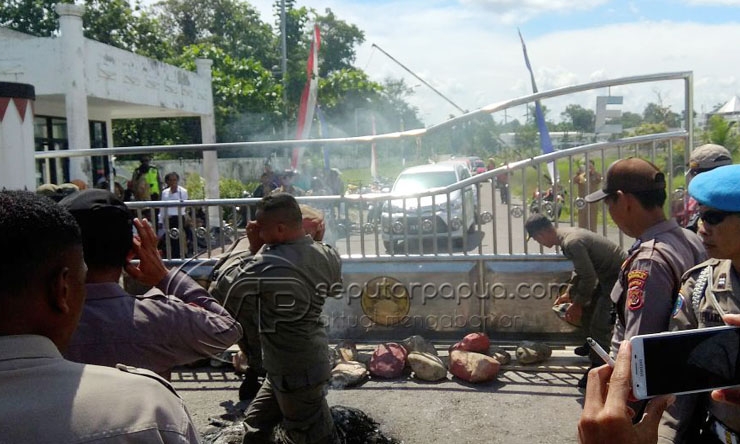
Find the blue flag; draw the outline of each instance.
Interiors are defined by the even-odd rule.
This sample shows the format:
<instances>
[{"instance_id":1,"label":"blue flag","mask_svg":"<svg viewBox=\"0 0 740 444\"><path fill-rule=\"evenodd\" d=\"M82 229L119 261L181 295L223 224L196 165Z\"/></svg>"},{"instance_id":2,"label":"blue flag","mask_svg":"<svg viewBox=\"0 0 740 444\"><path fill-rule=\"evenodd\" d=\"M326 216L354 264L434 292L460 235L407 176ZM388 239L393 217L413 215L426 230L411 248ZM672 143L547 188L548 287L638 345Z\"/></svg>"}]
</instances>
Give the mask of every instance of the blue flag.
<instances>
[{"instance_id":1,"label":"blue flag","mask_svg":"<svg viewBox=\"0 0 740 444\"><path fill-rule=\"evenodd\" d=\"M545 121L540 102L538 99L535 103L535 118L539 133L540 133L540 143L543 154L554 152L548 129ZM522 46L526 66L530 74L533 92L534 93L538 92L532 68L528 56L526 46L520 31L518 29L518 32ZM550 180L554 183L555 179L554 172L554 166L551 161L548 165L548 169L550 176Z\"/></svg>"}]
</instances>

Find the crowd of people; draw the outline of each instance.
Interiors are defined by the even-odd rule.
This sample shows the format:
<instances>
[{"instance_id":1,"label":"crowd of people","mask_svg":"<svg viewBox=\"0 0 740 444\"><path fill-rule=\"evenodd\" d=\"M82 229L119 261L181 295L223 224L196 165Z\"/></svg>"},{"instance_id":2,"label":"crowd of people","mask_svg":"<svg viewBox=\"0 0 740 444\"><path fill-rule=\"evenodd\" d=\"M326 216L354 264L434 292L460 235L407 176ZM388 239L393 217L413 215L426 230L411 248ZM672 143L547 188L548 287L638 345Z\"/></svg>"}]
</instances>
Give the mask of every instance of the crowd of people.
<instances>
[{"instance_id":1,"label":"crowd of people","mask_svg":"<svg viewBox=\"0 0 740 444\"><path fill-rule=\"evenodd\" d=\"M653 163L637 158L620 159L608 168L603 187L584 196L588 204L604 201L611 217L621 231L636 240L627 253L585 228L556 228L540 215L531 216L524 224L530 236L545 247L558 245L575 266L569 290L555 302L571 302L565 318L571 322L582 320L584 331L602 345L610 338L612 355L617 357L615 369L596 365L599 360L592 356L592 368L580 385L587 381L585 407L579 426L579 439L585 443L705 443L738 442L740 438L740 390L734 389L703 394L658 397L647 403L630 400L631 378L629 339L636 335L726 325L739 325L740 295L732 292L740 286L740 165L732 165L728 150L716 145L705 145L693 151L689 164L689 206L682 220L683 224L696 227L697 233L682 227L675 218L667 218L663 208L666 201L665 175ZM608 312L613 308L616 316L612 322Z\"/></svg>"},{"instance_id":2,"label":"crowd of people","mask_svg":"<svg viewBox=\"0 0 740 444\"><path fill-rule=\"evenodd\" d=\"M341 288L341 257L322 241L325 229L320 211L297 204L293 173L271 176L266 170L261 182L264 195L243 239L216 265L210 293L178 269L167 269L160 255L156 231L148 221L133 218L125 203L111 192L99 189L75 190L56 202L38 193L0 190L0 244L5 251L23 252L0 259L0 299L4 306L0 319L0 429L8 442L198 442L198 435L184 405L167 380L173 367L218 353L236 342L248 359L248 369L239 396L251 400L244 421L246 443L269 443L273 428L280 423L292 442L329 443L334 441L334 427L326 399L326 387L331 371L326 330L320 318L327 293L315 290ZM586 203L604 202L619 230L637 240L627 252L589 229L556 227L544 215L533 215L524 223L529 237L548 248L557 245L575 267L569 286L555 303L571 303L565 315L616 357L616 367L599 366L599 356L591 355L592 367L578 385L586 385L585 407L577 430L583 443L696 443L737 442L740 438L740 389L717 390L709 394L664 396L642 403L630 401L630 337L649 333L740 324L740 210L740 165L728 165L724 150L704 146L692 153L689 191L693 203L687 221L696 220L697 234L665 216L666 176L651 162L637 158L619 159L608 168L601 188L585 196ZM172 172L157 191L160 199L187 199ZM152 289L141 295L128 294L119 284L123 271ZM179 215L164 211L159 214L162 221ZM150 179L156 175L143 169L140 176Z\"/></svg>"}]
</instances>

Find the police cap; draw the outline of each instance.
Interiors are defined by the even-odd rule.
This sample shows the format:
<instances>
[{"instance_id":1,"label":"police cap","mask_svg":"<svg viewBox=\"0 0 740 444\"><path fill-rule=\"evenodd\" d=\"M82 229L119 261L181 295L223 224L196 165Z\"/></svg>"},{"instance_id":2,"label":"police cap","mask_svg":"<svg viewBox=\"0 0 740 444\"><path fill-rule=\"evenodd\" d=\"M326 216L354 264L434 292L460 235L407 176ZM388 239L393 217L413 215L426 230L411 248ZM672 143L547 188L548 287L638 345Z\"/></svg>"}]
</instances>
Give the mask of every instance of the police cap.
<instances>
[{"instance_id":1,"label":"police cap","mask_svg":"<svg viewBox=\"0 0 740 444\"><path fill-rule=\"evenodd\" d=\"M723 211L730 212L740 212L740 165L726 165L701 174L692 179L689 185L689 194L701 204Z\"/></svg>"},{"instance_id":2,"label":"police cap","mask_svg":"<svg viewBox=\"0 0 740 444\"><path fill-rule=\"evenodd\" d=\"M586 196L585 200L590 203L599 201L610 195L615 194L618 190L627 193L635 193L648 191L665 189L666 184L664 174L653 164L643 159L634 157L615 161L607 170L606 177L603 188Z\"/></svg>"}]
</instances>

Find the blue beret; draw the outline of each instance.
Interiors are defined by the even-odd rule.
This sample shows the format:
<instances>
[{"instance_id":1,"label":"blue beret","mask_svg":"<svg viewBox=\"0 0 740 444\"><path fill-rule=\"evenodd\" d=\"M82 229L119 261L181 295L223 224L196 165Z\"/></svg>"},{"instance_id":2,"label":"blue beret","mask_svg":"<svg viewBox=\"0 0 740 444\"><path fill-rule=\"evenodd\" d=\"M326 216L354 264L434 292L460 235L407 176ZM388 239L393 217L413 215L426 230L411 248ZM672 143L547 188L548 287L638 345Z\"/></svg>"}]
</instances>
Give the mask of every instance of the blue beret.
<instances>
[{"instance_id":1,"label":"blue beret","mask_svg":"<svg viewBox=\"0 0 740 444\"><path fill-rule=\"evenodd\" d=\"M740 212L740 165L729 165L716 168L698 175L692 179L689 185L689 194L701 204L707 206L720 210L730 212Z\"/></svg>"}]
</instances>

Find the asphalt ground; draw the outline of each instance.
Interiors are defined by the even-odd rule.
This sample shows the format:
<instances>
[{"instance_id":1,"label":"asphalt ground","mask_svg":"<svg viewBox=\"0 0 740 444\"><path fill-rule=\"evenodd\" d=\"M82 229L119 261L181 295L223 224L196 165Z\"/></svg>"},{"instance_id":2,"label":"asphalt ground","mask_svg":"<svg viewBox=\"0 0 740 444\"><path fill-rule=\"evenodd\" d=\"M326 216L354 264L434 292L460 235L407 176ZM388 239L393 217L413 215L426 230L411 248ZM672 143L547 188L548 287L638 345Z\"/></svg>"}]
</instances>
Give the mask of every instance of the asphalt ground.
<instances>
[{"instance_id":1,"label":"asphalt ground","mask_svg":"<svg viewBox=\"0 0 740 444\"><path fill-rule=\"evenodd\" d=\"M583 393L577 387L578 380L588 367L588 360L573 354L573 346L553 346L553 356L539 365L521 366L514 362L503 367L496 381L484 384L470 384L457 379L448 374L448 379L434 383L420 381L409 377L392 380L372 379L357 387L342 390L330 389L327 398L330 405L340 405L362 409L377 422L383 432L407 444L444 443L496 443L519 444L542 443L577 443L576 425L582 409ZM172 375L173 384L186 403L198 430L203 433L212 428L210 418L231 419L247 406L238 400L238 389L242 379L227 365L219 367L178 368ZM494 344L505 348L514 355L515 344ZM358 346L361 354L372 352L372 346ZM437 346L443 359L447 353Z\"/></svg>"}]
</instances>

